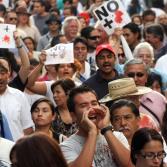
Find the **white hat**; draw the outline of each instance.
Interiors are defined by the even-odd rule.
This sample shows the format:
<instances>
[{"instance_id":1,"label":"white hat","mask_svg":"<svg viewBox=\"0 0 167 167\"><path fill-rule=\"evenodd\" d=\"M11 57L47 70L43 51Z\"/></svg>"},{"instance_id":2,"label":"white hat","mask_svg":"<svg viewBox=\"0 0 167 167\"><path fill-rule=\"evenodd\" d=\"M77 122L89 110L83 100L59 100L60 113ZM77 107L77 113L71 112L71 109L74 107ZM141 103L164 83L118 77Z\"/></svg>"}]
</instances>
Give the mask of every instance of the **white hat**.
<instances>
[{"instance_id":1,"label":"white hat","mask_svg":"<svg viewBox=\"0 0 167 167\"><path fill-rule=\"evenodd\" d=\"M103 103L113 100L118 99L124 97L138 95L142 95L148 93L152 91L153 90L149 88L144 86L136 86L136 85L133 78L121 78L123 79L119 79L109 82L108 84L109 94L108 94L98 101Z\"/></svg>"}]
</instances>

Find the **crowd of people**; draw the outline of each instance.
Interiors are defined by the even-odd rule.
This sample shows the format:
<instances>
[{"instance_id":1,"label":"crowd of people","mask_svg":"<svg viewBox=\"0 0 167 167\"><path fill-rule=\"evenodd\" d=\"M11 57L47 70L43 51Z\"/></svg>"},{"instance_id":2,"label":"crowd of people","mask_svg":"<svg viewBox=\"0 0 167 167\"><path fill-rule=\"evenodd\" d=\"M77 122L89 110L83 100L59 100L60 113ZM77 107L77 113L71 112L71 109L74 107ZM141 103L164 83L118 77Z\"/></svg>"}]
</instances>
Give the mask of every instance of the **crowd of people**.
<instances>
[{"instance_id":1,"label":"crowd of people","mask_svg":"<svg viewBox=\"0 0 167 167\"><path fill-rule=\"evenodd\" d=\"M96 17L92 11L107 1L103 0L7 0L0 2L0 26L4 24L15 25L17 30L13 33L16 48L2 48L0 43L0 167L69 167L160 167L167 167L167 65L166 61L167 53L167 0L120 0L132 21L121 27L115 27L112 34L108 34L102 24ZM63 64L54 63L50 64L45 64L48 56L46 50L58 44L73 43L74 62Z\"/></svg>"}]
</instances>

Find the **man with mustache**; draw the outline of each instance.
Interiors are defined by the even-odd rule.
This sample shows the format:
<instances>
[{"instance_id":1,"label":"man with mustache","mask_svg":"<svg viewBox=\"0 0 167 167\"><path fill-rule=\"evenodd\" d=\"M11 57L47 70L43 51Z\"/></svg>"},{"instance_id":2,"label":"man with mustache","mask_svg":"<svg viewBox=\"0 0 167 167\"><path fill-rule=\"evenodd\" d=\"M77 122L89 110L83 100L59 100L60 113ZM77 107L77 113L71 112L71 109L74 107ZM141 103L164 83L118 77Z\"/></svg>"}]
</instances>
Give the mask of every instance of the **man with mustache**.
<instances>
[{"instance_id":1,"label":"man with mustache","mask_svg":"<svg viewBox=\"0 0 167 167\"><path fill-rule=\"evenodd\" d=\"M124 99L120 99L120 100L115 101L111 107L110 108L111 122L115 130L122 132L124 132L123 133L127 139L129 143L130 146L131 142L133 135L135 132L139 127L140 119L140 115L139 110L134 103L129 100Z\"/></svg>"},{"instance_id":2,"label":"man with mustache","mask_svg":"<svg viewBox=\"0 0 167 167\"><path fill-rule=\"evenodd\" d=\"M88 86L93 89L96 93L98 97L98 99L100 99L106 95L107 93L108 95L108 83L111 81L119 78L118 72L114 69L115 62L116 60L116 56L113 50L113 49L110 44L100 44L102 45L98 45L96 49L96 62L98 69L95 74L83 83L84 84Z\"/></svg>"}]
</instances>

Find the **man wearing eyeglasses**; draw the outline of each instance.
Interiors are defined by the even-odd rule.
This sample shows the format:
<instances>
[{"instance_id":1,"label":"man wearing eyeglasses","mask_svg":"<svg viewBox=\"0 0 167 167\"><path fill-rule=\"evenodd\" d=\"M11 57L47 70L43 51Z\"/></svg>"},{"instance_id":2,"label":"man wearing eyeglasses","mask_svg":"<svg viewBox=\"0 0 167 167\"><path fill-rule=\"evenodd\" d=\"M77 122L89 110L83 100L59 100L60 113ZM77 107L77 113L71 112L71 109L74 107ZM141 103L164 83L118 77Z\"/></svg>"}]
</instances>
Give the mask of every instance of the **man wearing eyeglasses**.
<instances>
[{"instance_id":1,"label":"man wearing eyeglasses","mask_svg":"<svg viewBox=\"0 0 167 167\"><path fill-rule=\"evenodd\" d=\"M17 15L15 11L10 11L6 13L4 22L6 23L4 24L11 24L16 25L17 23Z\"/></svg>"},{"instance_id":2,"label":"man wearing eyeglasses","mask_svg":"<svg viewBox=\"0 0 167 167\"><path fill-rule=\"evenodd\" d=\"M148 69L146 65L144 64L142 60L138 59L134 59L132 60L131 60L125 64L124 68L124 72L126 77L130 77L133 78L137 86L145 86L147 82L148 74Z\"/></svg>"},{"instance_id":3,"label":"man wearing eyeglasses","mask_svg":"<svg viewBox=\"0 0 167 167\"><path fill-rule=\"evenodd\" d=\"M148 114L153 118L159 127L161 127L160 126L162 122L162 118L164 114L165 110L166 107L163 108L163 107L160 108L160 106L164 106L166 105L166 100L164 96L158 92L153 90L151 92L147 94L140 97L140 102L139 111L143 113ZM134 59L127 62L124 67L124 73L126 77L130 77L133 78L137 86L146 86L149 70L145 63L140 59ZM157 106L158 108L158 109L156 108Z\"/></svg>"}]
</instances>

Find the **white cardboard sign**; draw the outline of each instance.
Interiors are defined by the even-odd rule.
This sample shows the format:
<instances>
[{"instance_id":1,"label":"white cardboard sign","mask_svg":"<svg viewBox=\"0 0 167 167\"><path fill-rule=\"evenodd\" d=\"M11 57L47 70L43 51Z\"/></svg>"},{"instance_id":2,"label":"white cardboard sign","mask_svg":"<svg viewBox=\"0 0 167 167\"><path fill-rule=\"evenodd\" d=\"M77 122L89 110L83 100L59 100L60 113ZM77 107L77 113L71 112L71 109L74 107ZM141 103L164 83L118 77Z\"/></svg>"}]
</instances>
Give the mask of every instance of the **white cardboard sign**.
<instances>
[{"instance_id":1,"label":"white cardboard sign","mask_svg":"<svg viewBox=\"0 0 167 167\"><path fill-rule=\"evenodd\" d=\"M0 48L15 48L15 41L13 36L13 32L16 31L16 27L15 25L7 24L0 24Z\"/></svg>"},{"instance_id":2,"label":"white cardboard sign","mask_svg":"<svg viewBox=\"0 0 167 167\"><path fill-rule=\"evenodd\" d=\"M56 45L53 47L47 50L45 50L47 56L46 58L45 65L58 64L62 64L73 63L74 61L73 43L64 44L62 43L57 45Z\"/></svg>"},{"instance_id":3,"label":"white cardboard sign","mask_svg":"<svg viewBox=\"0 0 167 167\"><path fill-rule=\"evenodd\" d=\"M127 24L127 23L131 22L131 20L122 3L120 0L111 0L104 3L93 11L95 15L100 22L101 24L104 28L108 35L111 35L114 31L114 29L120 27L120 28Z\"/></svg>"}]
</instances>

